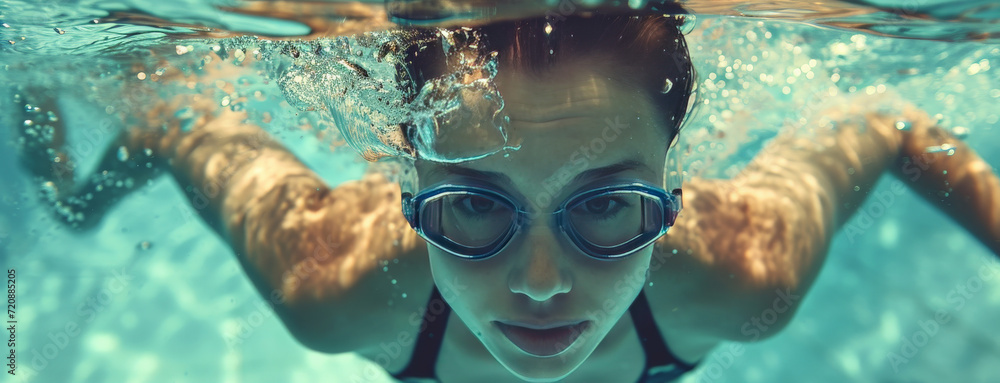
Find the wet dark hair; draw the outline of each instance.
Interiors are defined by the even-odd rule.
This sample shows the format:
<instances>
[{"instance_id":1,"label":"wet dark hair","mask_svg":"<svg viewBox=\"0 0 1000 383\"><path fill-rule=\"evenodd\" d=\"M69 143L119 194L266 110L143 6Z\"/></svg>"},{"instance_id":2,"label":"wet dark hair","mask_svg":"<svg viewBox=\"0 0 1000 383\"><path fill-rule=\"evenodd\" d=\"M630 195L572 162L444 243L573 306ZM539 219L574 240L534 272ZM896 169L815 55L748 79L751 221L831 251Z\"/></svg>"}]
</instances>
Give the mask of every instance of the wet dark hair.
<instances>
[{"instance_id":1,"label":"wet dark hair","mask_svg":"<svg viewBox=\"0 0 1000 383\"><path fill-rule=\"evenodd\" d=\"M688 107L694 81L694 74L687 46L680 28L684 21L685 11L675 4L653 2L651 6L641 10L608 10L566 15L552 14L542 17L496 22L473 28L483 36L486 50L497 52L499 70L532 74L541 77L561 63L590 58L603 60L607 62L595 69L608 71L602 74L645 92L655 105L672 141L678 132ZM438 56L421 55L416 50L407 55L407 71L417 90L428 80L444 74L447 64ZM667 80L672 84L669 92L663 93Z\"/></svg>"}]
</instances>

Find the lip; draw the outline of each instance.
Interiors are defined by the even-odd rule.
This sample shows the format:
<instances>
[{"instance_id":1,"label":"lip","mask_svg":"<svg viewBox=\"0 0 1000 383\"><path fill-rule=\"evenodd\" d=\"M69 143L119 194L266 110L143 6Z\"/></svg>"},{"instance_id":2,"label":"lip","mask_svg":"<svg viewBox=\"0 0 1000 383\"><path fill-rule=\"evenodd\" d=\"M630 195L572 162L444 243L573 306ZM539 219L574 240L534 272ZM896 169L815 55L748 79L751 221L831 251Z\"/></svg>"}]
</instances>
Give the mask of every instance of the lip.
<instances>
[{"instance_id":1,"label":"lip","mask_svg":"<svg viewBox=\"0 0 1000 383\"><path fill-rule=\"evenodd\" d=\"M582 321L567 321L543 323L532 323L509 321L497 321L493 322L499 329L512 343L523 351L534 356L543 357L550 357L559 355L569 349L590 326L590 320Z\"/></svg>"}]
</instances>

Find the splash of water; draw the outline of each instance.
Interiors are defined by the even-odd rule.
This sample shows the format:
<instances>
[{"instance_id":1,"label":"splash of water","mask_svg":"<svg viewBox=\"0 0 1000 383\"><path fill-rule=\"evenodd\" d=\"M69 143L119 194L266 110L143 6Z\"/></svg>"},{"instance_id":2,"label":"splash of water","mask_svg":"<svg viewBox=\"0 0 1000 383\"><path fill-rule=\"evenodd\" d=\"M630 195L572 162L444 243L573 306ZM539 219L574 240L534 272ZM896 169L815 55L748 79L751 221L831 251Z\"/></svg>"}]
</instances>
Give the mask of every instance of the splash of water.
<instances>
[{"instance_id":1,"label":"splash of water","mask_svg":"<svg viewBox=\"0 0 1000 383\"><path fill-rule=\"evenodd\" d=\"M257 45L267 67L266 72L276 81L289 103L301 110L317 110L334 122L344 141L370 161L389 156L406 156L441 162L462 162L490 155L509 147L502 99L493 80L497 73L496 53L485 50L478 33L471 29L446 29L373 32L356 36L312 41L308 43L234 39L225 44L225 50L244 48L249 44ZM414 65L418 61L429 67L445 66L445 74L426 79Z\"/></svg>"}]
</instances>

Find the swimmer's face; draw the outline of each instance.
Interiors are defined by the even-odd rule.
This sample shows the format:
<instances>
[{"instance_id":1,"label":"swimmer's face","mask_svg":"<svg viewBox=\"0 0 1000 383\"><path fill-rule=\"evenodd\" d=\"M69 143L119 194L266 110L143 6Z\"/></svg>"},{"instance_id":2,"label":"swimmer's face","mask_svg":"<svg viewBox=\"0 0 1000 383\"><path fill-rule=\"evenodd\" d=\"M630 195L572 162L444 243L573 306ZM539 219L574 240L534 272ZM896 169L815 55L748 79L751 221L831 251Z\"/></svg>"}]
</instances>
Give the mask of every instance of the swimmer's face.
<instances>
[{"instance_id":1,"label":"swimmer's face","mask_svg":"<svg viewBox=\"0 0 1000 383\"><path fill-rule=\"evenodd\" d=\"M587 256L560 233L549 216L524 227L503 251L486 260L463 260L429 244L430 262L434 278L456 313L499 362L518 377L531 381L553 381L569 375L590 356L631 304L643 286L653 250L652 244L621 260L603 261ZM470 178L493 185L522 204L526 209L546 213L554 212L563 201L589 183L620 180L641 180L661 186L668 136L662 121L656 118L654 108L644 93L586 69L584 65L564 64L542 80L529 75L498 74L497 83L510 119L511 137L523 138L521 149L451 166L427 162L417 162L421 189L444 182L463 184ZM504 323L512 325L521 322L548 324L584 322L585 331L564 352L543 358L523 350L505 335ZM586 171L584 179L573 179Z\"/></svg>"}]
</instances>

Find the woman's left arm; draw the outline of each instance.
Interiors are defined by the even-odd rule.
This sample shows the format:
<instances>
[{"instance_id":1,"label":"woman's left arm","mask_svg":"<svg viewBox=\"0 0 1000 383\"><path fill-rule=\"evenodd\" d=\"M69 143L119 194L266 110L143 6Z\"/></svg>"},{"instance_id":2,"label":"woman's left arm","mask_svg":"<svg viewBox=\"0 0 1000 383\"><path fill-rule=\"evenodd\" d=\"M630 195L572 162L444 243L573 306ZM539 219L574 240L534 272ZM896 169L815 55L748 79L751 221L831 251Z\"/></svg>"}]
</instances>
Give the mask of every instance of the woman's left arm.
<instances>
[{"instance_id":1,"label":"woman's left arm","mask_svg":"<svg viewBox=\"0 0 1000 383\"><path fill-rule=\"evenodd\" d=\"M768 144L740 174L729 180L695 179L685 185L685 207L672 231L657 243L657 254L664 268L684 271L665 274L671 279L662 281L681 289L704 307L688 307L692 318L703 318L693 325L707 338L745 341L773 335L790 320L798 306L783 298L804 296L816 278L826 256L832 236L843 228L849 238L862 228L845 225L870 194L882 174L889 171L956 220L994 252L998 251L1000 204L1000 183L990 167L968 147L938 126L925 113L907 105L895 107L898 112L881 112L875 107L889 104L873 98L859 98L853 103L828 110L810 133L787 131ZM768 332L744 325L756 315L776 306L783 308L775 323L768 324ZM927 149L944 145L955 152L927 153ZM905 187L897 183L882 193L902 193ZM890 208L896 198L879 200Z\"/></svg>"},{"instance_id":2,"label":"woman's left arm","mask_svg":"<svg viewBox=\"0 0 1000 383\"><path fill-rule=\"evenodd\" d=\"M875 98L860 98L852 105L839 111L830 112L826 117L829 121L838 121L816 135L814 144L802 139L772 144L770 152L759 157L760 165L781 168L812 170L812 174L790 174L785 176L802 182L814 178L826 186L819 192L827 194L834 206L831 219L833 232L843 229L849 239L861 234L866 228L845 224L867 198L876 198L883 209L890 209L897 196L903 193L905 185L960 224L994 253L1000 254L1000 180L989 165L966 144L938 125L934 119L912 105L898 102L894 105ZM887 189L871 195L871 191L884 172L892 173L898 180ZM891 112L876 111L873 105L880 105ZM782 161L803 164L781 166Z\"/></svg>"},{"instance_id":3,"label":"woman's left arm","mask_svg":"<svg viewBox=\"0 0 1000 383\"><path fill-rule=\"evenodd\" d=\"M792 317L798 306L797 302L787 302L805 295L818 274L833 236L858 206L899 151L900 137L883 119L865 113L868 109L860 103L827 112L810 135L788 129L769 143L740 174L728 180L694 179L684 184L684 207L675 226L657 245L654 262L663 259L662 267L673 272L664 273L654 282L676 287L687 295L682 301L699 303L684 308L691 323L677 323L713 342L720 340L751 341L776 334ZM780 314L762 330L757 327L745 328L747 322L774 306L781 308Z\"/></svg>"}]
</instances>

